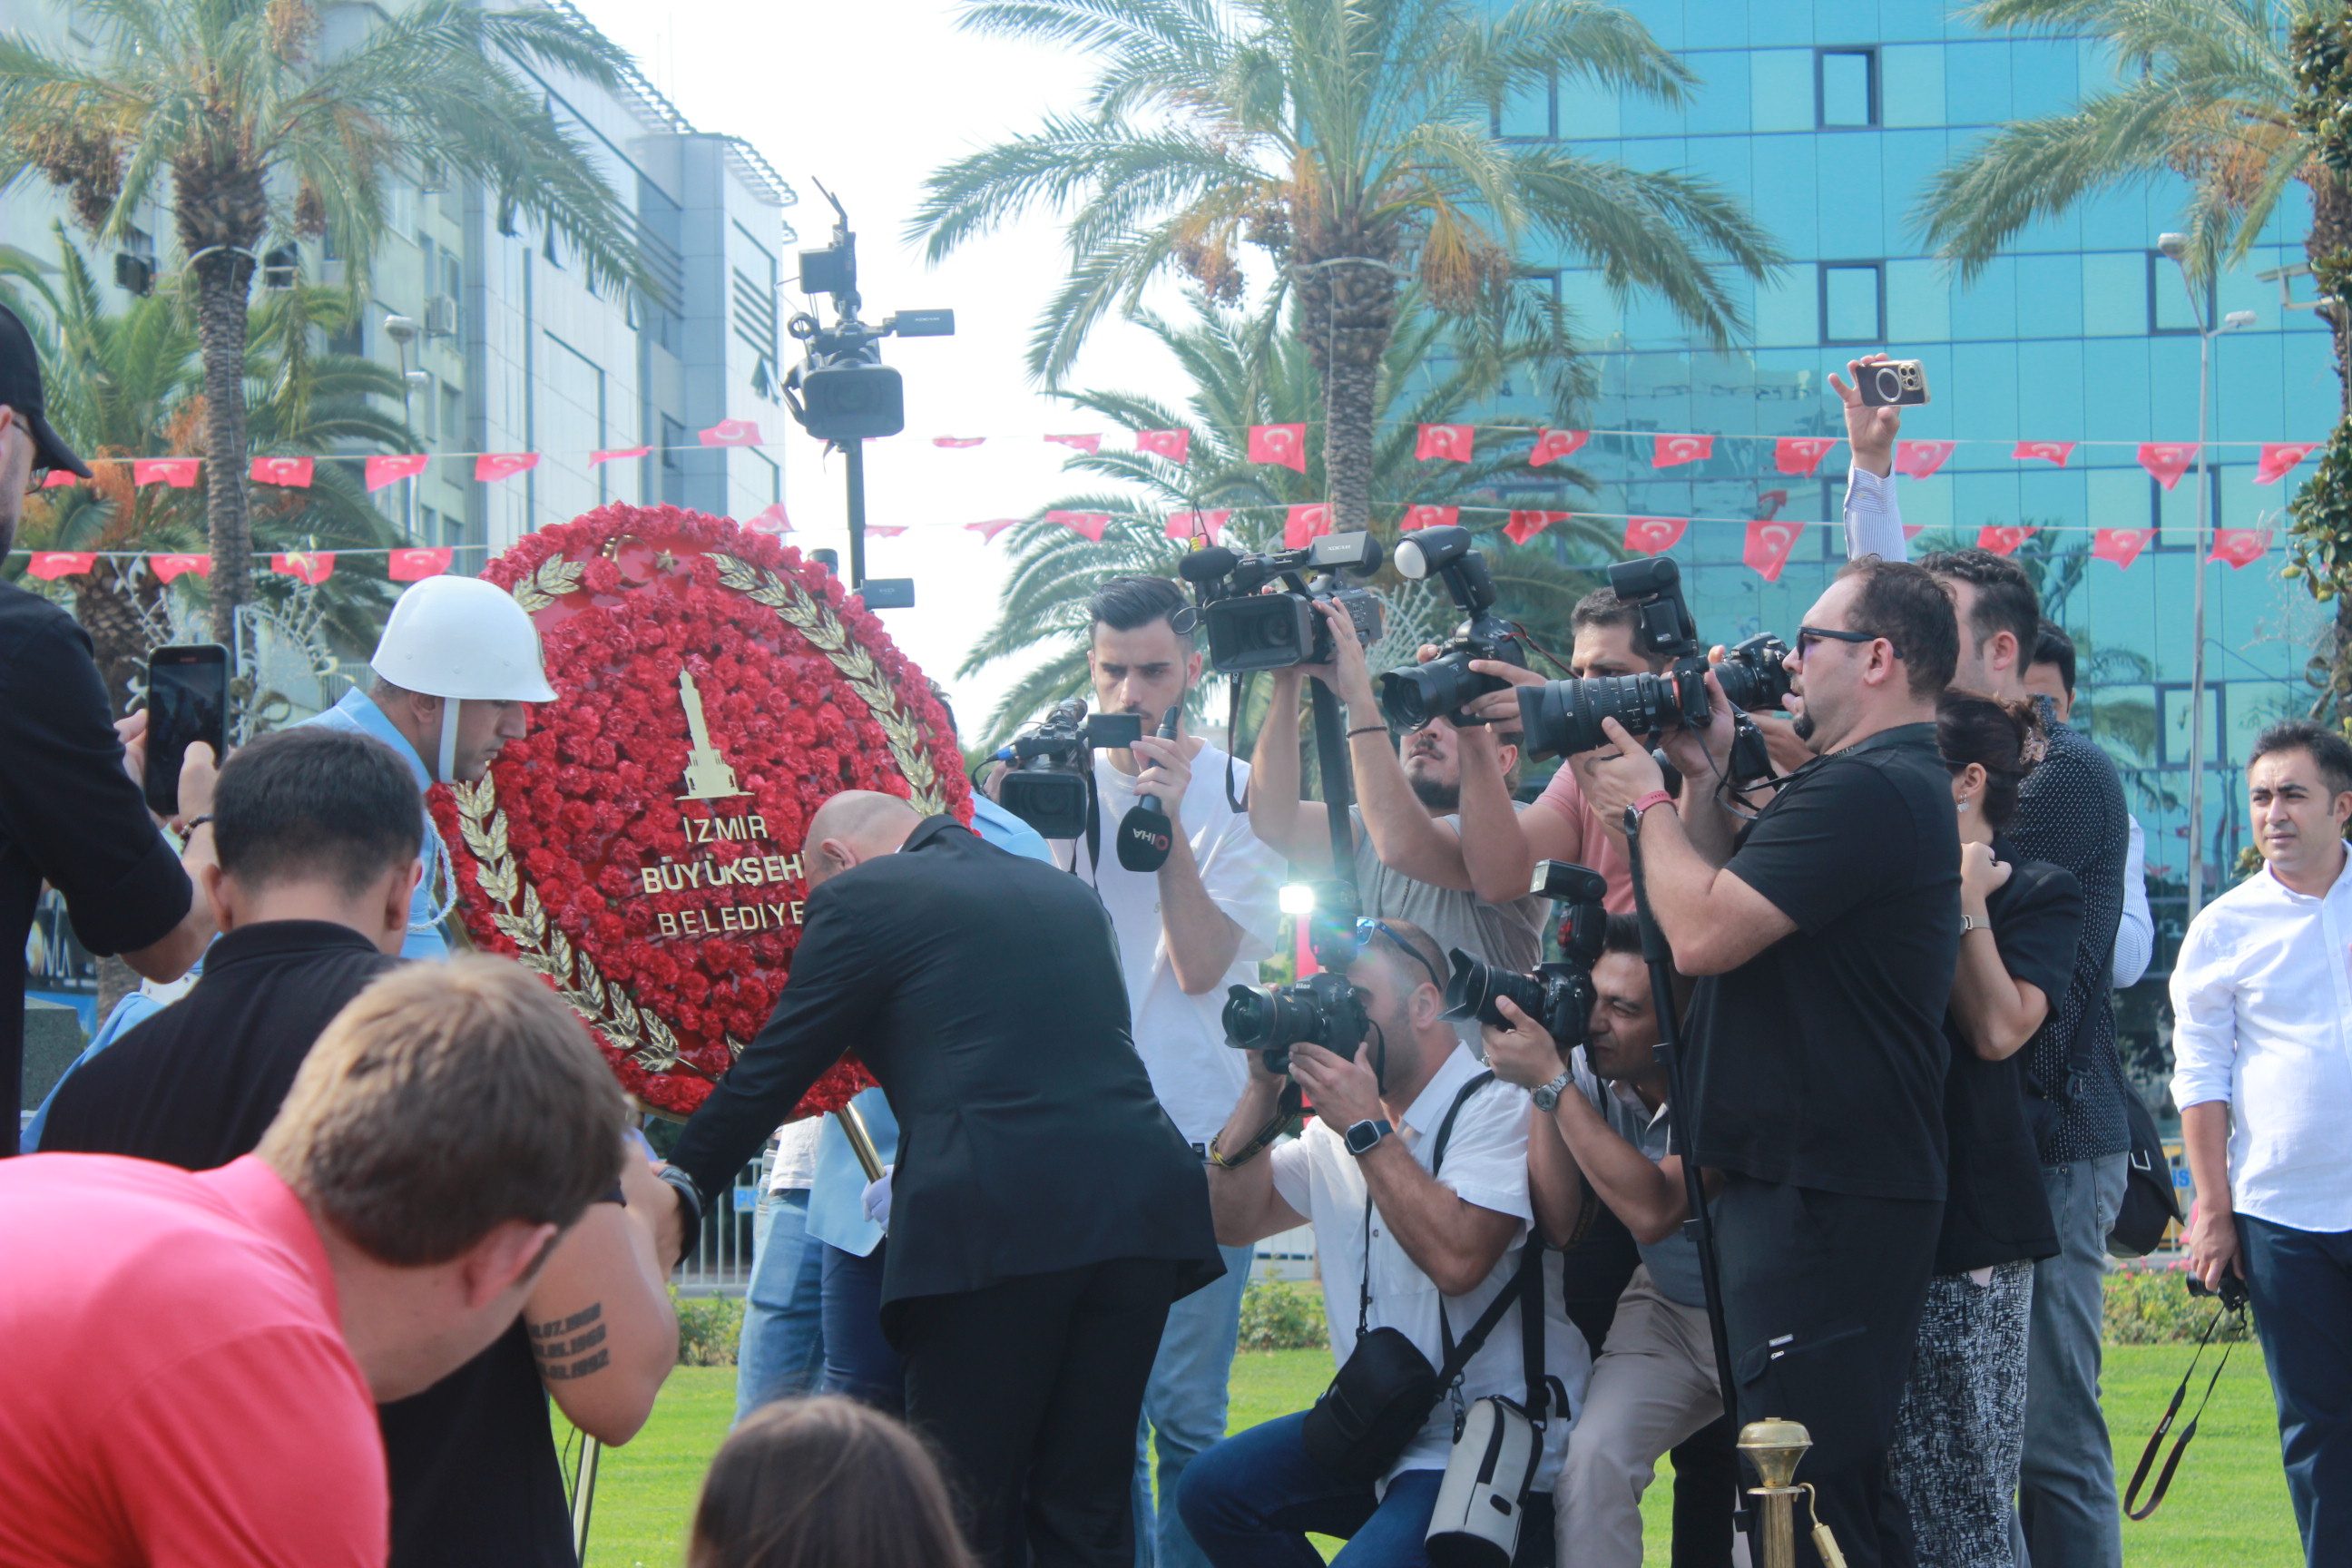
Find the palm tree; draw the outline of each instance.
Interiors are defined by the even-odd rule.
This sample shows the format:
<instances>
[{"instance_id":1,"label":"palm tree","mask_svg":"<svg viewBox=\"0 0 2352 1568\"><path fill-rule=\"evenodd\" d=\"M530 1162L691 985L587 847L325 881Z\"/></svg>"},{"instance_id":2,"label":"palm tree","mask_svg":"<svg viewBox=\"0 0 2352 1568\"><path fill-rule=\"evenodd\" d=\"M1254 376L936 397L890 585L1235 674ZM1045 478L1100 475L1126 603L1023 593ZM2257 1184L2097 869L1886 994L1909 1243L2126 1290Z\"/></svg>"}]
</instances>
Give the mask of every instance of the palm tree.
<instances>
[{"instance_id":1,"label":"palm tree","mask_svg":"<svg viewBox=\"0 0 2352 1568\"><path fill-rule=\"evenodd\" d=\"M563 237L600 286L637 280L629 213L591 163L583 140L557 122L545 98L497 56L614 86L625 58L567 8L478 11L463 0L423 0L374 17L371 30L344 50L321 53L320 19L306 0L94 0L74 11L91 45L68 56L18 34L0 38L0 187L33 173L66 191L76 216L101 239L117 240L151 196L168 202L196 300L193 314L203 362L205 480L215 637L233 641L235 608L253 595L246 397L249 283L266 237L324 236L361 276L384 230L387 185L433 171L480 181L494 193L502 217L520 211Z\"/></svg>"},{"instance_id":2,"label":"palm tree","mask_svg":"<svg viewBox=\"0 0 2352 1568\"><path fill-rule=\"evenodd\" d=\"M1369 526L1378 381L1409 279L1442 316L1495 323L1499 335L1546 331L1566 357L1559 310L1517 266L1529 247L1547 246L1596 266L1615 289L1654 289L1703 334L1725 342L1744 326L1740 307L1710 257L1762 278L1780 253L1737 204L1706 181L1587 158L1559 143L1505 142L1495 130L1506 104L1569 79L1673 103L1685 101L1697 79L1622 10L1584 0L1525 0L1492 16L1456 0L979 0L962 13L967 29L1090 52L1100 65L1084 112L1050 114L1038 131L964 156L936 172L910 230L934 262L1036 205L1069 212L1070 273L1034 336L1029 370L1050 388L1063 384L1088 332L1114 308L1133 314L1152 280L1178 272L1228 306L1244 297L1237 251L1254 246L1272 259L1320 384L1328 493L1340 529ZM1551 405L1564 411L1566 386L1550 378Z\"/></svg>"},{"instance_id":3,"label":"palm tree","mask_svg":"<svg viewBox=\"0 0 2352 1568\"><path fill-rule=\"evenodd\" d=\"M1234 509L1221 540L1247 551L1279 546L1287 505L1315 501L1326 493L1320 459L1310 451L1305 474L1248 462L1244 433L1249 425L1311 420L1319 405L1321 377L1299 338L1283 333L1279 303L1249 313L1223 310L1196 291L1189 321L1172 321L1146 310L1138 319L1172 354L1192 387L1181 407L1136 392L1068 393L1070 402L1129 430L1179 429L1190 436L1187 464L1127 449L1071 458L1065 468L1113 484L1055 499L1007 533L1013 559L996 619L958 671L968 677L999 659L1047 652L992 710L982 749L991 750L1041 706L1087 688L1085 601L1101 581L1129 573L1172 576L1189 543L1166 537L1170 511ZM1378 381L1381 398L1373 472L1381 504L1374 531L1392 542L1407 505L1496 505L1496 484L1507 475L1526 475L1525 452L1494 442L1471 464L1414 459L1415 426L1453 422L1515 372L1524 374L1551 354L1545 338L1465 344L1449 322L1407 300L1407 318L1391 343ZM1613 559L1615 540L1591 520L1577 519L1547 531L1543 543L1511 547L1498 536L1483 541L1503 613L1522 621L1542 647L1564 649L1571 639L1567 612L1600 578L1568 561ZM1387 634L1372 657L1402 663L1421 642L1449 631L1460 617L1438 584L1385 574L1375 580L1386 602ZM1045 517L1050 510L1110 514L1098 544ZM1561 464L1544 471L1561 490L1586 488L1583 472ZM1500 523L1491 513L1465 520L1475 528Z\"/></svg>"}]
</instances>

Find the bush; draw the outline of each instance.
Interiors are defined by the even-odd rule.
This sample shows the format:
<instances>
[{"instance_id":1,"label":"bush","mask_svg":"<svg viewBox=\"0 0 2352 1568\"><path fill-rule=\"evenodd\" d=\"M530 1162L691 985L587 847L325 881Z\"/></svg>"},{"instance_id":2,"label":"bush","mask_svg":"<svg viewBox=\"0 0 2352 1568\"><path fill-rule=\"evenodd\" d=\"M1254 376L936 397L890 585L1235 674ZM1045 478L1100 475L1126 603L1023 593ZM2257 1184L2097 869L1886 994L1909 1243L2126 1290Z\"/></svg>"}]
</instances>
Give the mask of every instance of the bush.
<instances>
[{"instance_id":1,"label":"bush","mask_svg":"<svg viewBox=\"0 0 2352 1568\"><path fill-rule=\"evenodd\" d=\"M1247 1285L1243 1299L1238 1345L1241 1350L1265 1351L1325 1348L1328 1342L1321 1291L1314 1286L1303 1282L1263 1281Z\"/></svg>"},{"instance_id":2,"label":"bush","mask_svg":"<svg viewBox=\"0 0 2352 1568\"><path fill-rule=\"evenodd\" d=\"M720 1295L681 1297L674 1285L670 1292L679 1329L678 1364L692 1366L735 1366L744 1315L744 1302L740 1298Z\"/></svg>"},{"instance_id":3,"label":"bush","mask_svg":"<svg viewBox=\"0 0 2352 1568\"><path fill-rule=\"evenodd\" d=\"M2188 1291L2185 1263L2168 1266L2122 1268L2110 1274L2105 1280L2103 1336L2106 1343L2126 1345L2194 1344L2203 1333L2219 1303L2212 1298L2192 1298ZM2215 1342L2249 1339L2245 1318L2228 1316L2213 1334Z\"/></svg>"}]
</instances>

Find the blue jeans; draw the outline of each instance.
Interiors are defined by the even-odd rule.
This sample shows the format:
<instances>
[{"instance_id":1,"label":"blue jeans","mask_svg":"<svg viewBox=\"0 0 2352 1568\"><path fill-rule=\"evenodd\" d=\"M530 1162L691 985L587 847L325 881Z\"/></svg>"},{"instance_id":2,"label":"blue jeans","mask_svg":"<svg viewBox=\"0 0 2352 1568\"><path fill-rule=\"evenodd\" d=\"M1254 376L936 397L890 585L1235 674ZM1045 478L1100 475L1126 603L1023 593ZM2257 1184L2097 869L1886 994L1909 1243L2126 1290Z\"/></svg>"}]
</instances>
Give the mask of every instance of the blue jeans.
<instances>
[{"instance_id":1,"label":"blue jeans","mask_svg":"<svg viewBox=\"0 0 2352 1568\"><path fill-rule=\"evenodd\" d=\"M2276 1401L2286 1479L2308 1564L2352 1563L2352 1232L2315 1233L2297 1230L2242 1214L2235 1219L2243 1247L2248 1289Z\"/></svg>"},{"instance_id":2,"label":"blue jeans","mask_svg":"<svg viewBox=\"0 0 2352 1568\"><path fill-rule=\"evenodd\" d=\"M823 1306L825 1352L823 1391L849 1397L892 1415L904 1417L905 1397L901 1360L882 1331L879 1316L887 1243L886 1239L866 1257L823 1244Z\"/></svg>"},{"instance_id":3,"label":"blue jeans","mask_svg":"<svg viewBox=\"0 0 2352 1568\"><path fill-rule=\"evenodd\" d=\"M2035 1264L2015 1553L2021 1568L2121 1568L2121 1520L2109 1435L2099 1397L2106 1243L2126 1191L2126 1153L2042 1168L2043 1181L2062 1251Z\"/></svg>"},{"instance_id":4,"label":"blue jeans","mask_svg":"<svg viewBox=\"0 0 2352 1568\"><path fill-rule=\"evenodd\" d=\"M1136 1435L1136 1465L1132 1493L1138 1568L1205 1568L1206 1562L1187 1532L1175 1503L1179 1481L1196 1457L1225 1436L1231 1369L1237 1340L1242 1298L1255 1258L1254 1247L1220 1247L1226 1275L1171 1305L1152 1368ZM1156 1434L1159 1510L1153 1510L1152 1456Z\"/></svg>"},{"instance_id":5,"label":"blue jeans","mask_svg":"<svg viewBox=\"0 0 2352 1568\"><path fill-rule=\"evenodd\" d=\"M1214 1568L1321 1568L1323 1558L1307 1538L1308 1532L1345 1539L1348 1543L1332 1560L1332 1568L1427 1568L1425 1539L1444 1471L1416 1468L1395 1477L1378 1499L1369 1484L1342 1481L1318 1468L1307 1455L1300 1433L1307 1413L1301 1412L1258 1426L1216 1445L1190 1466L1177 1492L1176 1503L1201 1552ZM1539 1488L1528 1501L1514 1568L1533 1568L1552 1562L1553 1525L1549 1488Z\"/></svg>"},{"instance_id":6,"label":"blue jeans","mask_svg":"<svg viewBox=\"0 0 2352 1568\"><path fill-rule=\"evenodd\" d=\"M761 1194L755 1215L754 1257L739 1345L737 1422L776 1398L807 1394L816 1389L824 1361L824 1343L819 1313L819 1247L804 1236L808 1191L800 1189Z\"/></svg>"}]
</instances>

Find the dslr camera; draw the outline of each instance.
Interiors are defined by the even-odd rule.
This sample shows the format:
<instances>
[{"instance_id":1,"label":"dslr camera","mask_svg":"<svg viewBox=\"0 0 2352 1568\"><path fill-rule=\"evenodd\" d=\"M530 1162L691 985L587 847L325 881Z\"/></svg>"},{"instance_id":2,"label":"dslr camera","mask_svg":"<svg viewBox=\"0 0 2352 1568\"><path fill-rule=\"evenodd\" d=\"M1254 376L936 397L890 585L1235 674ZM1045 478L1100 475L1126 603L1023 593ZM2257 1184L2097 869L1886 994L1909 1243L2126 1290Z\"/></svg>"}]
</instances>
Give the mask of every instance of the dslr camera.
<instances>
[{"instance_id":1,"label":"dslr camera","mask_svg":"<svg viewBox=\"0 0 2352 1568\"><path fill-rule=\"evenodd\" d=\"M1192 552L1183 559L1180 574L1195 587L1201 599L1200 622L1206 633L1210 663L1222 674L1238 674L1329 662L1337 653L1328 626L1314 606L1318 601L1333 601L1347 611L1361 641L1369 647L1381 637L1384 623L1380 601L1368 588L1341 586L1339 573L1363 579L1377 572L1384 558L1380 542L1367 532L1322 536L1302 550L1244 556L1219 546ZM1283 591L1261 593L1267 584L1280 581Z\"/></svg>"},{"instance_id":2,"label":"dslr camera","mask_svg":"<svg viewBox=\"0 0 2352 1568\"><path fill-rule=\"evenodd\" d=\"M1258 1050L1268 1071L1277 1075L1288 1072L1291 1045L1309 1041L1351 1059L1370 1032L1360 992L1342 974L1326 971L1288 985L1256 987L1231 985L1222 1016L1227 1044L1236 1048Z\"/></svg>"},{"instance_id":3,"label":"dslr camera","mask_svg":"<svg viewBox=\"0 0 2352 1568\"><path fill-rule=\"evenodd\" d=\"M1085 835L1091 806L1091 751L1128 748L1143 733L1140 714L1088 714L1084 698L1071 698L1056 704L1043 719L993 755L1012 765L999 784L999 804L1046 838L1074 839Z\"/></svg>"},{"instance_id":4,"label":"dslr camera","mask_svg":"<svg viewBox=\"0 0 2352 1568\"><path fill-rule=\"evenodd\" d=\"M1497 597L1481 552L1470 547L1470 531L1456 525L1423 529L1397 544L1393 557L1400 574L1418 581L1436 571L1467 619L1440 654L1427 662L1388 670L1379 677L1381 708L1391 724L1408 731L1418 730L1442 715L1457 726L1487 721L1467 718L1461 710L1470 700L1510 687L1508 680L1470 670L1473 660L1491 660L1526 667L1525 643L1509 624L1488 614Z\"/></svg>"},{"instance_id":5,"label":"dslr camera","mask_svg":"<svg viewBox=\"0 0 2352 1568\"><path fill-rule=\"evenodd\" d=\"M1530 755L1570 755L1608 744L1601 721L1613 717L1635 737L1652 735L1672 724L1700 729L1713 711L1705 679L1709 668L1679 584L1679 570L1673 559L1663 556L1614 563L1608 570L1614 595L1636 610L1635 646L1644 655L1672 658L1668 672L1569 679L1519 688L1524 746ZM1785 644L1772 634L1760 634L1738 644L1714 669L1727 698L1741 710L1774 708L1790 689ZM1771 769L1760 732L1743 717L1729 774L1736 783L1769 776Z\"/></svg>"},{"instance_id":6,"label":"dslr camera","mask_svg":"<svg viewBox=\"0 0 2352 1568\"><path fill-rule=\"evenodd\" d=\"M1597 996L1591 971L1603 952L1606 931L1605 879L1594 870L1568 862L1547 860L1538 864L1531 890L1560 906L1560 961L1540 963L1532 973L1520 973L1486 965L1457 947L1450 951L1452 973L1446 990L1444 1016L1507 1029L1513 1026L1496 1003L1506 996L1549 1032L1563 1052L1588 1043L1591 1014Z\"/></svg>"}]
</instances>

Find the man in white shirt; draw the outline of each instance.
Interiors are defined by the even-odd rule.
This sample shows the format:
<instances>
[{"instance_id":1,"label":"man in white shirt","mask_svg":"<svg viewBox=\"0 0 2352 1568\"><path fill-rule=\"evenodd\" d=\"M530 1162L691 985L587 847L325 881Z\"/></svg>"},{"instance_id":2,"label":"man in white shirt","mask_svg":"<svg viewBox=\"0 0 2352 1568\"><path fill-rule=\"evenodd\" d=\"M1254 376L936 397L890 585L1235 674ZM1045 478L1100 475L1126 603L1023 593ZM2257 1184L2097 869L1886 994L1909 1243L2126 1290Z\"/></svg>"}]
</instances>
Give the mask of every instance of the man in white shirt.
<instances>
[{"instance_id":1,"label":"man in white shirt","mask_svg":"<svg viewBox=\"0 0 2352 1568\"><path fill-rule=\"evenodd\" d=\"M1209 1181L1220 1242L1249 1242L1307 1223L1315 1226L1335 1362L1344 1363L1357 1342L1351 1324L1399 1330L1435 1368L1446 1356L1440 1316L1458 1342L1515 1276L1528 1236L1527 1148L1529 1115L1527 1093L1486 1073L1444 1017L1438 952L1427 934L1402 921L1366 921L1361 952L1348 973L1371 1027L1352 1059L1308 1042L1292 1045L1290 1072L1315 1108L1302 1136L1257 1159L1245 1153L1276 1114L1283 1081L1248 1052L1248 1084L1217 1140ZM1452 1443L1455 1405L1443 1397L1379 1484L1337 1478L1308 1458L1302 1434L1306 1413L1279 1417L1229 1438L1192 1465L1178 1498L1184 1519L1210 1561L1220 1567L1312 1556L1307 1531L1349 1539L1347 1560L1358 1568L1425 1563L1423 1542ZM1557 1276L1545 1280L1544 1370L1565 1387L1572 1409L1551 1412L1519 1544L1519 1563L1550 1559L1549 1491L1591 1364L1584 1341L1558 1310ZM1507 1310L1465 1366L1460 1398L1529 1398L1517 1308Z\"/></svg>"},{"instance_id":2,"label":"man in white shirt","mask_svg":"<svg viewBox=\"0 0 2352 1568\"><path fill-rule=\"evenodd\" d=\"M2206 906L2188 930L2169 984L2175 1016L2173 1100L2182 1108L2183 1137L2198 1198L2189 1236L2189 1270L2211 1288L2231 1273L2245 1279L2277 1403L2286 1479L2309 1564L2352 1563L2352 884L2343 832L2352 815L2352 748L2338 732L2306 720L2274 722L2257 739L2247 771L2252 825L2265 868Z\"/></svg>"},{"instance_id":3,"label":"man in white shirt","mask_svg":"<svg viewBox=\"0 0 2352 1568\"><path fill-rule=\"evenodd\" d=\"M1226 799L1226 772L1232 765L1236 793L1245 799L1247 767L1181 727L1181 709L1203 667L1191 632L1194 614L1179 584L1160 577L1120 577L1104 584L1089 599L1089 664L1097 712L1139 714L1146 732L1132 751L1097 753L1094 767L1105 844L1141 794L1152 795L1173 826L1169 858L1154 874L1127 870L1113 855L1092 863L1079 840L1057 846L1058 858L1095 885L1114 924L1132 1014L1132 1037L1160 1101L1185 1141L1204 1151L1246 1081L1244 1054L1225 1046L1221 1015L1228 985L1257 982L1257 961L1276 950L1284 866ZM1224 1278L1173 1304L1153 1368L1139 1431L1135 1500L1139 1568L1200 1568L1203 1562L1172 1506L1179 1479L1193 1458L1225 1433L1228 1384L1253 1249L1228 1247ZM1145 1428L1157 1435L1159 1509L1156 1517ZM1179 732L1165 741L1154 733L1171 707L1180 710Z\"/></svg>"}]
</instances>

